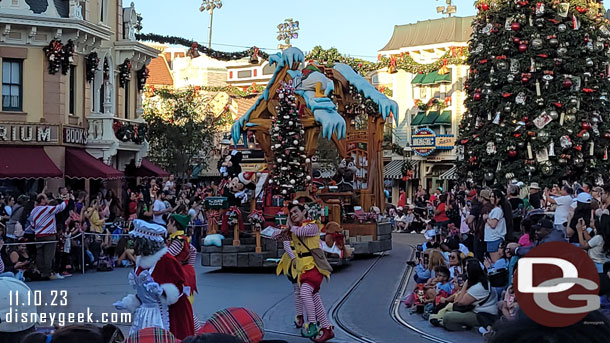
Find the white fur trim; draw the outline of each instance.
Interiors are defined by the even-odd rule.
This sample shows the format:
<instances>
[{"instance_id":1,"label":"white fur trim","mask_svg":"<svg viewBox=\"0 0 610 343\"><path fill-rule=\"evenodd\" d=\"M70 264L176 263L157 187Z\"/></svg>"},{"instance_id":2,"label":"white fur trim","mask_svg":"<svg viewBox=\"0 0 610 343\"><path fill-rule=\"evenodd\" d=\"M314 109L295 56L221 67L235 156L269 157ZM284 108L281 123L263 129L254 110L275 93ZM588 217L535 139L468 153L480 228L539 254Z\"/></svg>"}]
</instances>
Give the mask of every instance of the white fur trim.
<instances>
[{"instance_id":1,"label":"white fur trim","mask_svg":"<svg viewBox=\"0 0 610 343\"><path fill-rule=\"evenodd\" d=\"M141 304L140 300L139 300L135 294L130 294L126 296L121 300L127 309L131 312L135 312L137 309Z\"/></svg>"},{"instance_id":2,"label":"white fur trim","mask_svg":"<svg viewBox=\"0 0 610 343\"><path fill-rule=\"evenodd\" d=\"M167 305L171 305L177 302L181 294L178 289L175 285L170 283L165 283L167 284L161 284L162 289L163 287L164 293L164 297L167 304Z\"/></svg>"},{"instance_id":3,"label":"white fur trim","mask_svg":"<svg viewBox=\"0 0 610 343\"><path fill-rule=\"evenodd\" d=\"M154 266L160 259L162 257L168 252L168 249L169 248L165 247L160 250L154 254L149 256L137 256L136 263L139 266L144 269L148 269Z\"/></svg>"}]
</instances>

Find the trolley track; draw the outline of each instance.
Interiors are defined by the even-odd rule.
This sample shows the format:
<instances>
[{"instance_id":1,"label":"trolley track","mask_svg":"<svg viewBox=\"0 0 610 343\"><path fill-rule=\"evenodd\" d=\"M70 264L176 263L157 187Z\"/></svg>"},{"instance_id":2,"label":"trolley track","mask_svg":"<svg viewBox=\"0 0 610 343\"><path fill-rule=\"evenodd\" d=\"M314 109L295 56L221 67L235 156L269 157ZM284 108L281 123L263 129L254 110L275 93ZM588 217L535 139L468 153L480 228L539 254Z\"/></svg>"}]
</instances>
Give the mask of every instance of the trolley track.
<instances>
[{"instance_id":1,"label":"trolley track","mask_svg":"<svg viewBox=\"0 0 610 343\"><path fill-rule=\"evenodd\" d=\"M337 301L336 300L328 311L330 314L329 319L334 326L341 331L343 335L348 336L350 340L349 342L368 343L375 343L376 341L362 336L350 328L341 321L339 314L342 307L347 301L352 293L357 289L360 284L380 261L383 256L385 256L385 252L383 252L376 257L374 262L370 265L341 297ZM294 332L286 332L279 330L266 330L266 332L294 337L302 337L301 335ZM286 299L293 296L291 293L278 301L273 305L262 315L264 319L267 313L273 309ZM337 342L334 338L332 341Z\"/></svg>"}]
</instances>

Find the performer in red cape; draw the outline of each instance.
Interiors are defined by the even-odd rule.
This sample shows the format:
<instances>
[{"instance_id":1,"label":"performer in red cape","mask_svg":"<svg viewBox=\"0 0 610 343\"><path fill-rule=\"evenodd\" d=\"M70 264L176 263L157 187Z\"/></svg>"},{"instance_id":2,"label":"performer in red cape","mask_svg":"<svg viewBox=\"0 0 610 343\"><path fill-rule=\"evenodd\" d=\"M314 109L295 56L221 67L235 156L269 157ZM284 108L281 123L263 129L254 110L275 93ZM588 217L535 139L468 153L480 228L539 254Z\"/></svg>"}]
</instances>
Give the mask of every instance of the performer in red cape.
<instances>
[{"instance_id":1,"label":"performer in red cape","mask_svg":"<svg viewBox=\"0 0 610 343\"><path fill-rule=\"evenodd\" d=\"M134 227L130 234L134 239L134 248L137 256L135 269L129 273L129 283L135 290L137 294L130 294L113 304L118 310L128 310L134 312L130 334L147 327L158 327L169 331L179 339L183 339L194 334L194 325L192 307L184 292L185 277L182 266L168 251L164 241L167 232L164 227L137 219L133 221Z\"/></svg>"}]
</instances>

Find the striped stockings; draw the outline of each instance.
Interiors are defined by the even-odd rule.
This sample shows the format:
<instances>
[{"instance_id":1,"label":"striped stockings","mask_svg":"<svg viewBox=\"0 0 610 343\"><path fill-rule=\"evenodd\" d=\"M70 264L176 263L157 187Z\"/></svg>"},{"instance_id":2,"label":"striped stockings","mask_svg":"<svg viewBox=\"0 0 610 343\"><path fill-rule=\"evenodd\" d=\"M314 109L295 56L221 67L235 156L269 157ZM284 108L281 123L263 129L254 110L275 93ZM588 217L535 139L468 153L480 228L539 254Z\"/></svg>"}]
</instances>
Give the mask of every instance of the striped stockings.
<instances>
[{"instance_id":1,"label":"striped stockings","mask_svg":"<svg viewBox=\"0 0 610 343\"><path fill-rule=\"evenodd\" d=\"M298 283L294 283L293 285L294 291L294 297L296 313L297 316L302 315L303 315L303 301L301 297L300 290Z\"/></svg>"},{"instance_id":2,"label":"striped stockings","mask_svg":"<svg viewBox=\"0 0 610 343\"><path fill-rule=\"evenodd\" d=\"M320 322L320 327L325 328L331 327L326 315L325 309L322 303L319 293L313 293L314 290L312 286L306 283L303 283L300 288L301 292L300 292L304 307L307 322L312 323Z\"/></svg>"}]
</instances>

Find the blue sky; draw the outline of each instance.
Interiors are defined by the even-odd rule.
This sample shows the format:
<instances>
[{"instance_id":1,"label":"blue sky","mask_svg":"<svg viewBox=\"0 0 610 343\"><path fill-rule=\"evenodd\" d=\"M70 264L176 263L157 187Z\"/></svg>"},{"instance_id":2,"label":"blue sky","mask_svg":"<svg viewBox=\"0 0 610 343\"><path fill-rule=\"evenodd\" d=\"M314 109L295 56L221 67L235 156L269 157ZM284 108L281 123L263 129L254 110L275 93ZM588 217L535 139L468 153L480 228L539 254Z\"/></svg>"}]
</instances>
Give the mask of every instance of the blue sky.
<instances>
[{"instance_id":1,"label":"blue sky","mask_svg":"<svg viewBox=\"0 0 610 343\"><path fill-rule=\"evenodd\" d=\"M327 48L336 47L340 52L356 57L375 59L378 51L390 40L394 25L406 24L441 17L436 11L436 6L444 5L445 0L311 0L307 1L251 0L223 0L222 8L214 12L212 45L214 49L225 51L243 50L243 48L226 45L247 46L256 46L270 49L265 51L273 53L277 47L277 25L287 18L292 18L300 22L299 38L293 41L292 45L306 51L317 45ZM143 15L143 32L177 36L205 43L208 39L209 13L198 12L202 0L134 0L137 11ZM453 0L458 16L475 15L474 0Z\"/></svg>"}]
</instances>

